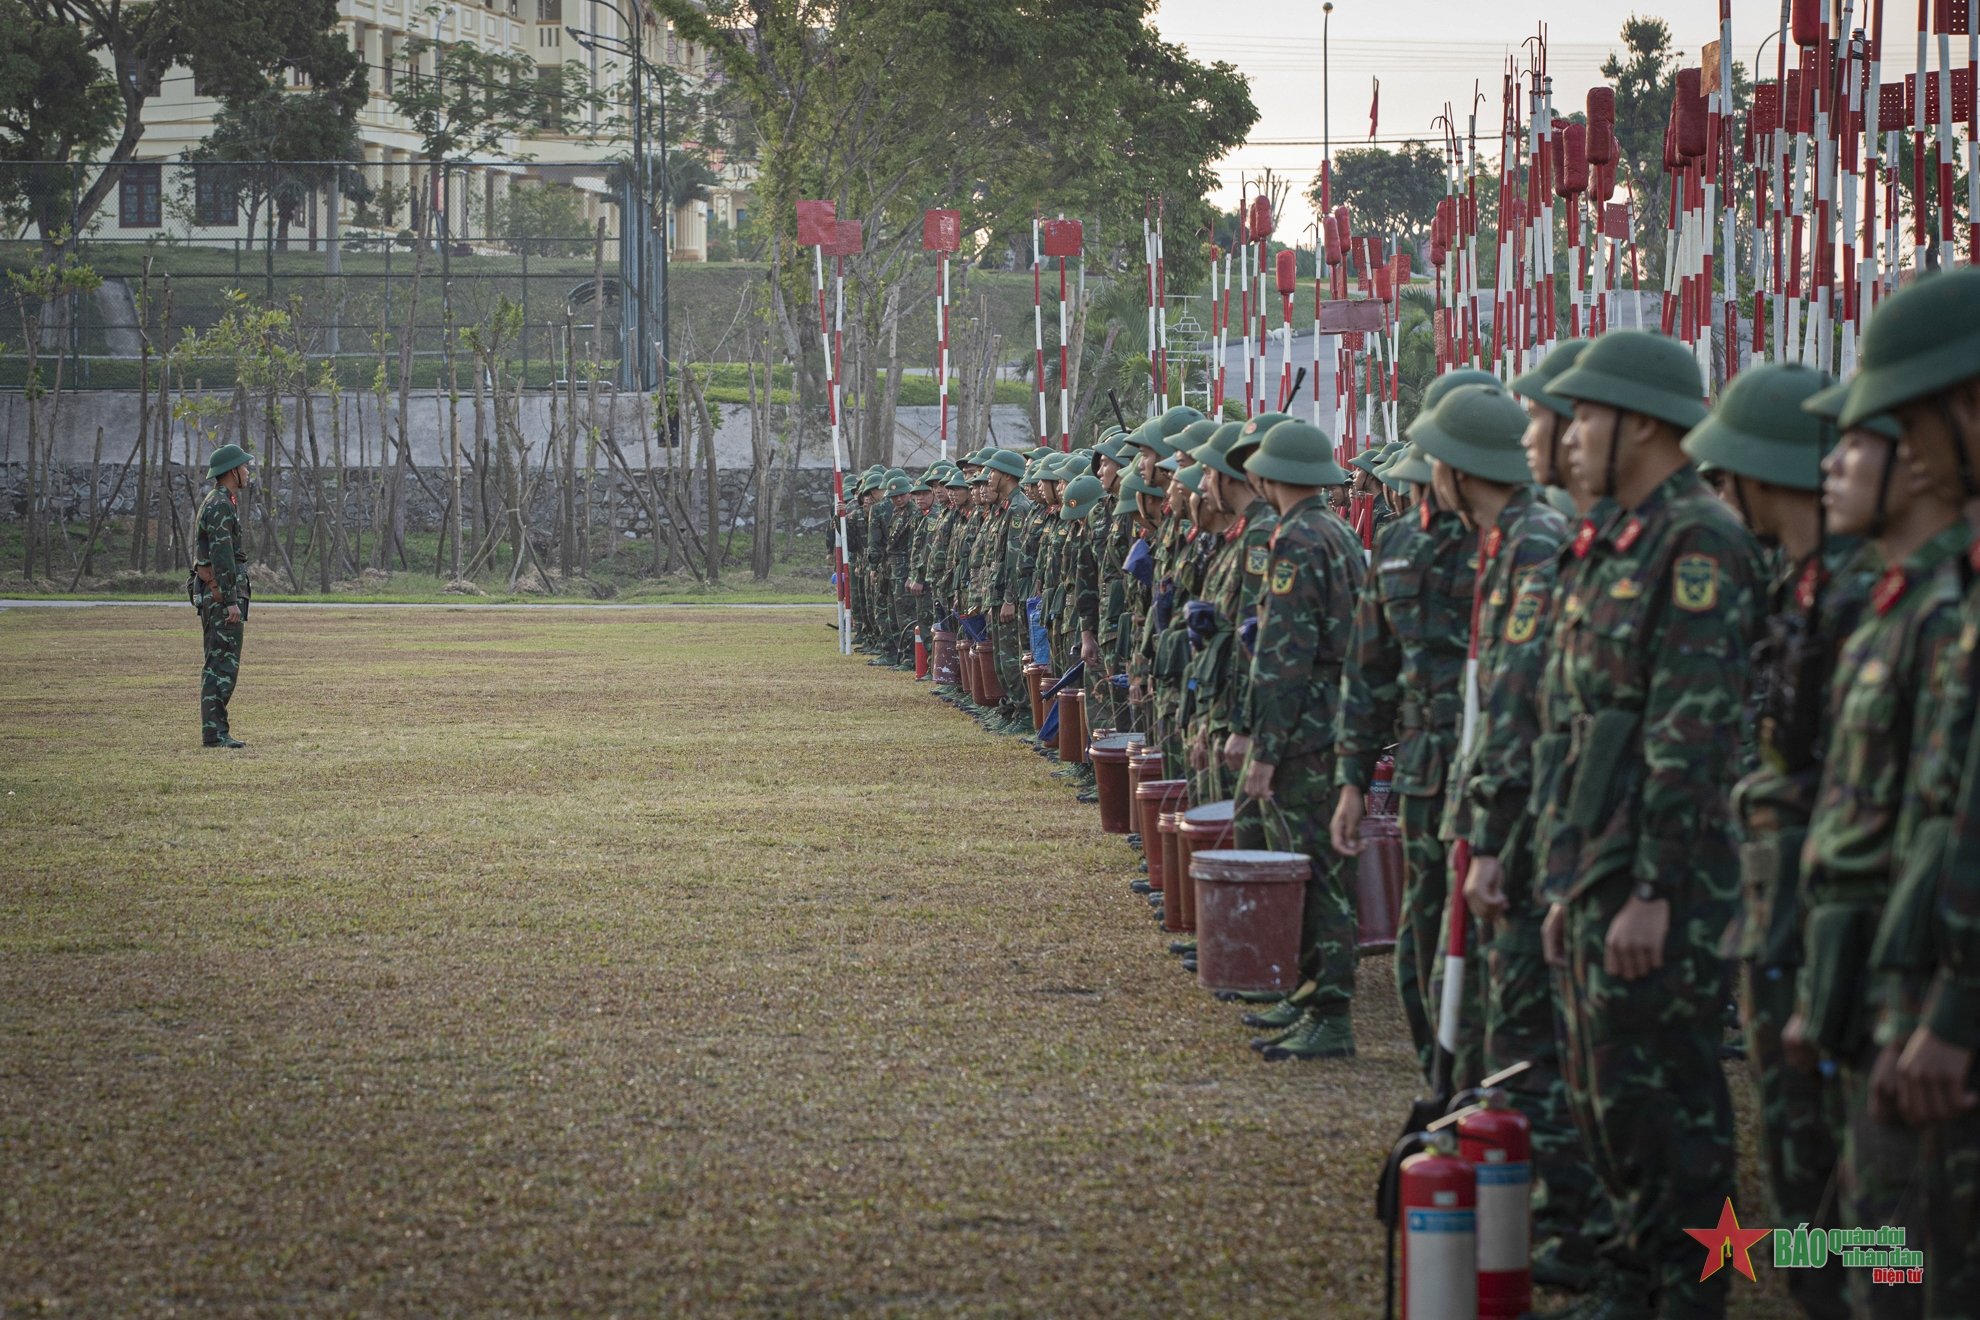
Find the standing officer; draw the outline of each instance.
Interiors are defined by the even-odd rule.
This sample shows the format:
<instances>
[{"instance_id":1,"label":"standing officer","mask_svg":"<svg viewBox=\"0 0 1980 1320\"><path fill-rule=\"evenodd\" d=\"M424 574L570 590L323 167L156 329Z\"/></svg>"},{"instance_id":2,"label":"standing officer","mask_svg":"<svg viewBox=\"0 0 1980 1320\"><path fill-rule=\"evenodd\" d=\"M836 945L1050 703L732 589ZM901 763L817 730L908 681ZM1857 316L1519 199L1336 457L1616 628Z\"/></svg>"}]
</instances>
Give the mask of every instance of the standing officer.
<instances>
[{"instance_id":1,"label":"standing officer","mask_svg":"<svg viewBox=\"0 0 1980 1320\"><path fill-rule=\"evenodd\" d=\"M1334 728L1352 609L1365 569L1364 551L1351 530L1330 508L1326 489L1346 482L1327 434L1310 424L1284 420L1266 432L1244 471L1259 480L1280 517L1271 548L1270 575L1250 678L1241 810L1235 822L1239 847L1256 849L1273 841L1312 859L1302 919L1301 980L1316 983L1301 1021L1262 1053L1267 1060L1347 1057L1355 1051L1350 1013L1357 956L1355 906L1341 858L1330 846L1326 829L1334 791Z\"/></svg>"},{"instance_id":2,"label":"standing officer","mask_svg":"<svg viewBox=\"0 0 1980 1320\"><path fill-rule=\"evenodd\" d=\"M1577 1119L1618 1215L1592 1315L1722 1315L1726 1271L1700 1282L1697 1245L1683 1227L1715 1223L1735 1177L1731 1101L1718 1054L1727 989L1720 946L1734 909L1738 871L1729 802L1762 587L1755 543L1701 480L1680 446L1684 433L1704 419L1704 386L1693 354L1674 340L1640 331L1613 331L1592 342L1550 391L1575 403L1567 457L1615 507L1599 528L1584 527L1573 544L1582 568L1559 605L1562 693L1571 741L1540 825L1549 908L1543 932L1548 961L1558 969L1567 1013L1566 1070Z\"/></svg>"},{"instance_id":3,"label":"standing officer","mask_svg":"<svg viewBox=\"0 0 1980 1320\"><path fill-rule=\"evenodd\" d=\"M246 744L231 736L227 709L237 680L251 590L246 566L247 554L238 509L238 494L246 489L251 473L252 456L237 444L225 444L216 449L210 457L207 476L215 483L198 510L195 547L196 603L201 613L204 641L204 660L201 688L202 743L207 747L240 748Z\"/></svg>"},{"instance_id":4,"label":"standing officer","mask_svg":"<svg viewBox=\"0 0 1980 1320\"><path fill-rule=\"evenodd\" d=\"M1838 1154L1830 1112L1839 1098L1816 1074L1787 1064L1781 1034L1792 1012L1801 946L1800 855L1813 813L1828 730L1823 707L1842 641L1853 631L1875 575L1866 567L1858 537L1823 535L1819 465L1835 438L1833 419L1844 394L1811 368L1761 363L1739 375L1712 415L1686 438L1684 448L1695 461L1718 469L1722 492L1763 546L1776 550L1777 566L1768 597L1766 632L1753 657L1758 766L1737 784L1733 800L1745 835L1740 852L1743 905L1738 943L1742 1032L1759 1096L1759 1147L1773 1200L1771 1223L1831 1227L1837 1221L1822 1216ZM1849 1314L1839 1260L1830 1269L1789 1271L1788 1289L1810 1317L1842 1317Z\"/></svg>"}]
</instances>

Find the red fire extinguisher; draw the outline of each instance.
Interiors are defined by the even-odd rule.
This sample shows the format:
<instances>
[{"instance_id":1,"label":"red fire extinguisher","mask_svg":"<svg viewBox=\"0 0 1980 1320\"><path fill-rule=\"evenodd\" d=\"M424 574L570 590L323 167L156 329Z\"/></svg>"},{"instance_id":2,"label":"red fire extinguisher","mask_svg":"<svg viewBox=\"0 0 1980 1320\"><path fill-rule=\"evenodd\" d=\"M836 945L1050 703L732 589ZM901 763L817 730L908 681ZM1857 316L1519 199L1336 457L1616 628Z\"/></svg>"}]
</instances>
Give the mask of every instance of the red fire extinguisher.
<instances>
[{"instance_id":1,"label":"red fire extinguisher","mask_svg":"<svg viewBox=\"0 0 1980 1320\"><path fill-rule=\"evenodd\" d=\"M1476 1220L1477 1190L1473 1166L1458 1154L1459 1142L1447 1129L1430 1134L1422 1151L1403 1161L1400 1173L1400 1202L1403 1225L1402 1268L1402 1313L1404 1320L1458 1320L1478 1314L1478 1266Z\"/></svg>"},{"instance_id":2,"label":"red fire extinguisher","mask_svg":"<svg viewBox=\"0 0 1980 1320\"><path fill-rule=\"evenodd\" d=\"M914 673L917 681L924 679L929 675L929 658L925 638L921 627L917 625L915 631L914 656Z\"/></svg>"},{"instance_id":3,"label":"red fire extinguisher","mask_svg":"<svg viewBox=\"0 0 1980 1320\"><path fill-rule=\"evenodd\" d=\"M1513 1106L1506 1090L1494 1088L1483 1092L1479 1105L1458 1122L1460 1153L1475 1171L1476 1196L1477 1316L1482 1320L1511 1320L1530 1311L1532 1304L1531 1248L1531 1198L1532 1188L1530 1122Z\"/></svg>"}]
</instances>

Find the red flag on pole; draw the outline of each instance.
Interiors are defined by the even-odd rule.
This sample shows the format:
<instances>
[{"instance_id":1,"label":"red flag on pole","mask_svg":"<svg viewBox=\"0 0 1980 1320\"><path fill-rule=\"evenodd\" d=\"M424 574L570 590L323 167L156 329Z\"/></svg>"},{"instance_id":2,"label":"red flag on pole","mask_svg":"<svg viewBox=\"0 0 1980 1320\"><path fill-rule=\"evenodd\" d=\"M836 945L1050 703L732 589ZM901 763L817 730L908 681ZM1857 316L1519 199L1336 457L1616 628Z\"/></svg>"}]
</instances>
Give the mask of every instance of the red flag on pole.
<instances>
[{"instance_id":1,"label":"red flag on pole","mask_svg":"<svg viewBox=\"0 0 1980 1320\"><path fill-rule=\"evenodd\" d=\"M1370 126L1369 137L1371 141L1375 139L1377 132L1379 105L1379 78L1372 80L1374 84L1370 110Z\"/></svg>"}]
</instances>

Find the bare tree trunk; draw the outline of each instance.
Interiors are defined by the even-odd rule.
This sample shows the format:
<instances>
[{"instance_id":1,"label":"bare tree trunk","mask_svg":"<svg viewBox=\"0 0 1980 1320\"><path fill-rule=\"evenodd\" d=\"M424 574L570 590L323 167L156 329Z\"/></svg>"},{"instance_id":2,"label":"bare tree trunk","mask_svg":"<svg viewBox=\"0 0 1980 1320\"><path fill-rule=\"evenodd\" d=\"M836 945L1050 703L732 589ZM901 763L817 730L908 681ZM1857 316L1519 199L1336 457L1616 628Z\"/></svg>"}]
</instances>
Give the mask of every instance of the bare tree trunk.
<instances>
[{"instance_id":1,"label":"bare tree trunk","mask_svg":"<svg viewBox=\"0 0 1980 1320\"><path fill-rule=\"evenodd\" d=\"M720 524L720 497L714 427L703 393L689 366L684 362L679 365L685 406L692 405L694 420L698 427L704 464L706 497L706 526L704 550L707 581L712 584L718 582L721 565Z\"/></svg>"},{"instance_id":2,"label":"bare tree trunk","mask_svg":"<svg viewBox=\"0 0 1980 1320\"><path fill-rule=\"evenodd\" d=\"M572 573L575 542L576 504L575 499L575 453L578 418L576 369L578 365L574 319L567 313L565 325L566 362L564 426L552 430L552 448L558 471L558 555L560 572L567 576ZM595 384L587 382L587 392L595 391ZM594 327L600 317L594 305Z\"/></svg>"},{"instance_id":3,"label":"bare tree trunk","mask_svg":"<svg viewBox=\"0 0 1980 1320\"><path fill-rule=\"evenodd\" d=\"M128 567L141 572L147 547L147 509L150 481L150 454L145 442L150 434L150 378L152 342L150 332L150 291L152 258L148 256L142 260L139 293L140 387L137 455L139 459L138 483L131 538L128 553Z\"/></svg>"}]
</instances>

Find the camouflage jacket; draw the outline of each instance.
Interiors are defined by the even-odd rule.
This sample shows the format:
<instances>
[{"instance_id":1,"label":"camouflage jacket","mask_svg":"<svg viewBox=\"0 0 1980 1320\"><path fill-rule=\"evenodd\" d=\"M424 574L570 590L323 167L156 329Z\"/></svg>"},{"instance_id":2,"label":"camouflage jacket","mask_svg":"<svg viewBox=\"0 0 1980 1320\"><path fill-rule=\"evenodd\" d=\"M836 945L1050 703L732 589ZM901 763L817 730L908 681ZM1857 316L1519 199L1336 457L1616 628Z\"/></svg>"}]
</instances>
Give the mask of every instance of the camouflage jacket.
<instances>
[{"instance_id":1,"label":"camouflage jacket","mask_svg":"<svg viewBox=\"0 0 1980 1320\"><path fill-rule=\"evenodd\" d=\"M960 613L971 614L981 612L973 600L973 575L978 556L978 547L984 523L983 511L972 505L960 518L952 539L947 587L949 601Z\"/></svg>"},{"instance_id":2,"label":"camouflage jacket","mask_svg":"<svg viewBox=\"0 0 1980 1320\"><path fill-rule=\"evenodd\" d=\"M1382 748L1396 741L1394 789L1404 795L1430 797L1443 793L1446 770L1454 758L1463 708L1462 678L1469 645L1471 606L1477 570L1476 540L1455 514L1436 512L1426 502L1417 516L1388 524L1377 536L1371 567L1356 601L1336 729L1336 781L1366 790Z\"/></svg>"},{"instance_id":3,"label":"camouflage jacket","mask_svg":"<svg viewBox=\"0 0 1980 1320\"><path fill-rule=\"evenodd\" d=\"M1476 854L1501 858L1515 912L1530 892L1532 866L1529 803L1534 780L1533 757L1540 730L1538 691L1546 661L1560 549L1568 540L1568 522L1529 485L1518 488L1483 541L1484 570L1479 580L1477 693L1479 705L1470 748L1458 774L1452 775L1444 826L1447 838L1467 838Z\"/></svg>"},{"instance_id":4,"label":"camouflage jacket","mask_svg":"<svg viewBox=\"0 0 1980 1320\"><path fill-rule=\"evenodd\" d=\"M1551 854L1544 868L1550 901L1567 901L1618 877L1673 897L1673 932L1716 947L1730 918L1736 877L1729 795L1736 768L1752 644L1760 619L1762 583L1755 542L1688 464L1667 478L1634 509L1612 513L1598 534L1579 533L1571 551L1584 560L1560 603L1561 690L1570 736L1567 756L1543 816L1542 844Z\"/></svg>"},{"instance_id":5,"label":"camouflage jacket","mask_svg":"<svg viewBox=\"0 0 1980 1320\"><path fill-rule=\"evenodd\" d=\"M1010 596L1021 605L1029 598L1040 594L1039 573L1046 533L1046 509L1035 502L1029 502L1027 508L1015 518L1010 535Z\"/></svg>"},{"instance_id":6,"label":"camouflage jacket","mask_svg":"<svg viewBox=\"0 0 1980 1320\"><path fill-rule=\"evenodd\" d=\"M925 519L923 513L912 504L910 496L909 501L892 509L889 516L890 529L887 556L889 576L897 582L904 582L911 577L910 565Z\"/></svg>"},{"instance_id":7,"label":"camouflage jacket","mask_svg":"<svg viewBox=\"0 0 1980 1320\"><path fill-rule=\"evenodd\" d=\"M1825 1050L1845 1058L1856 1052L1872 1032L1900 1039L1917 1020L1917 1006L1905 992L1906 976L1932 964L1927 946L1936 876L1919 888L1896 893L1901 864L1910 870L1910 844L1928 796L1911 782L1928 774L1926 753L1954 667L1943 662L1958 649L1966 557L1973 534L1962 519L1939 533L1879 578L1862 621L1845 643L1830 692L1830 734L1813 818L1803 852L1801 881L1807 950L1797 986L1797 1005Z\"/></svg>"},{"instance_id":8,"label":"camouflage jacket","mask_svg":"<svg viewBox=\"0 0 1980 1320\"><path fill-rule=\"evenodd\" d=\"M1351 609L1365 573L1365 553L1352 531L1331 511L1323 495L1313 496L1284 513L1272 537L1269 585L1250 673L1248 698L1235 732L1251 735L1253 760L1277 766L1295 757L1323 752L1332 745L1342 666L1347 658Z\"/></svg>"},{"instance_id":9,"label":"camouflage jacket","mask_svg":"<svg viewBox=\"0 0 1980 1320\"><path fill-rule=\"evenodd\" d=\"M1078 646L1084 633L1093 633L1097 639L1101 621L1101 592L1102 580L1100 555L1110 530L1102 512L1096 511L1069 524L1065 558L1066 586L1065 629L1069 643ZM1076 657L1068 656L1065 663L1069 666Z\"/></svg>"},{"instance_id":10,"label":"camouflage jacket","mask_svg":"<svg viewBox=\"0 0 1980 1320\"><path fill-rule=\"evenodd\" d=\"M211 568L211 590L204 593L221 606L232 606L252 596L246 567L248 556L234 492L216 486L205 495L197 514L194 566Z\"/></svg>"},{"instance_id":11,"label":"camouflage jacket","mask_svg":"<svg viewBox=\"0 0 1980 1320\"><path fill-rule=\"evenodd\" d=\"M1139 516L1136 512L1116 510L1111 514L1106 538L1100 552L1101 595L1101 624L1098 637L1102 652L1115 672L1119 672L1123 664L1127 638L1134 636L1133 591L1140 585L1124 571L1125 561L1139 534Z\"/></svg>"},{"instance_id":12,"label":"camouflage jacket","mask_svg":"<svg viewBox=\"0 0 1980 1320\"><path fill-rule=\"evenodd\" d=\"M1903 1007L1941 1039L1964 1048L1980 1047L1980 738L1975 737L1976 703L1980 701L1980 584L1968 587L1961 607L1958 641L1940 654L1941 673L1932 680L1942 694L1921 763L1915 775L1917 826L1909 841L1896 901L1920 904L1924 953L1906 980ZM1969 579L1980 579L1980 549L1973 550L1966 564ZM1904 1026L1895 1019L1880 1027L1879 1038Z\"/></svg>"},{"instance_id":13,"label":"camouflage jacket","mask_svg":"<svg viewBox=\"0 0 1980 1320\"><path fill-rule=\"evenodd\" d=\"M1183 718L1202 724L1206 732L1221 734L1230 731L1236 711L1243 708L1248 693L1250 657L1238 633L1246 620L1256 618L1265 595L1271 557L1270 542L1278 516L1264 500L1254 500L1236 524L1220 538L1222 543L1205 576L1200 596L1216 610L1216 626L1208 641L1192 659L1185 682L1190 694Z\"/></svg>"}]
</instances>

